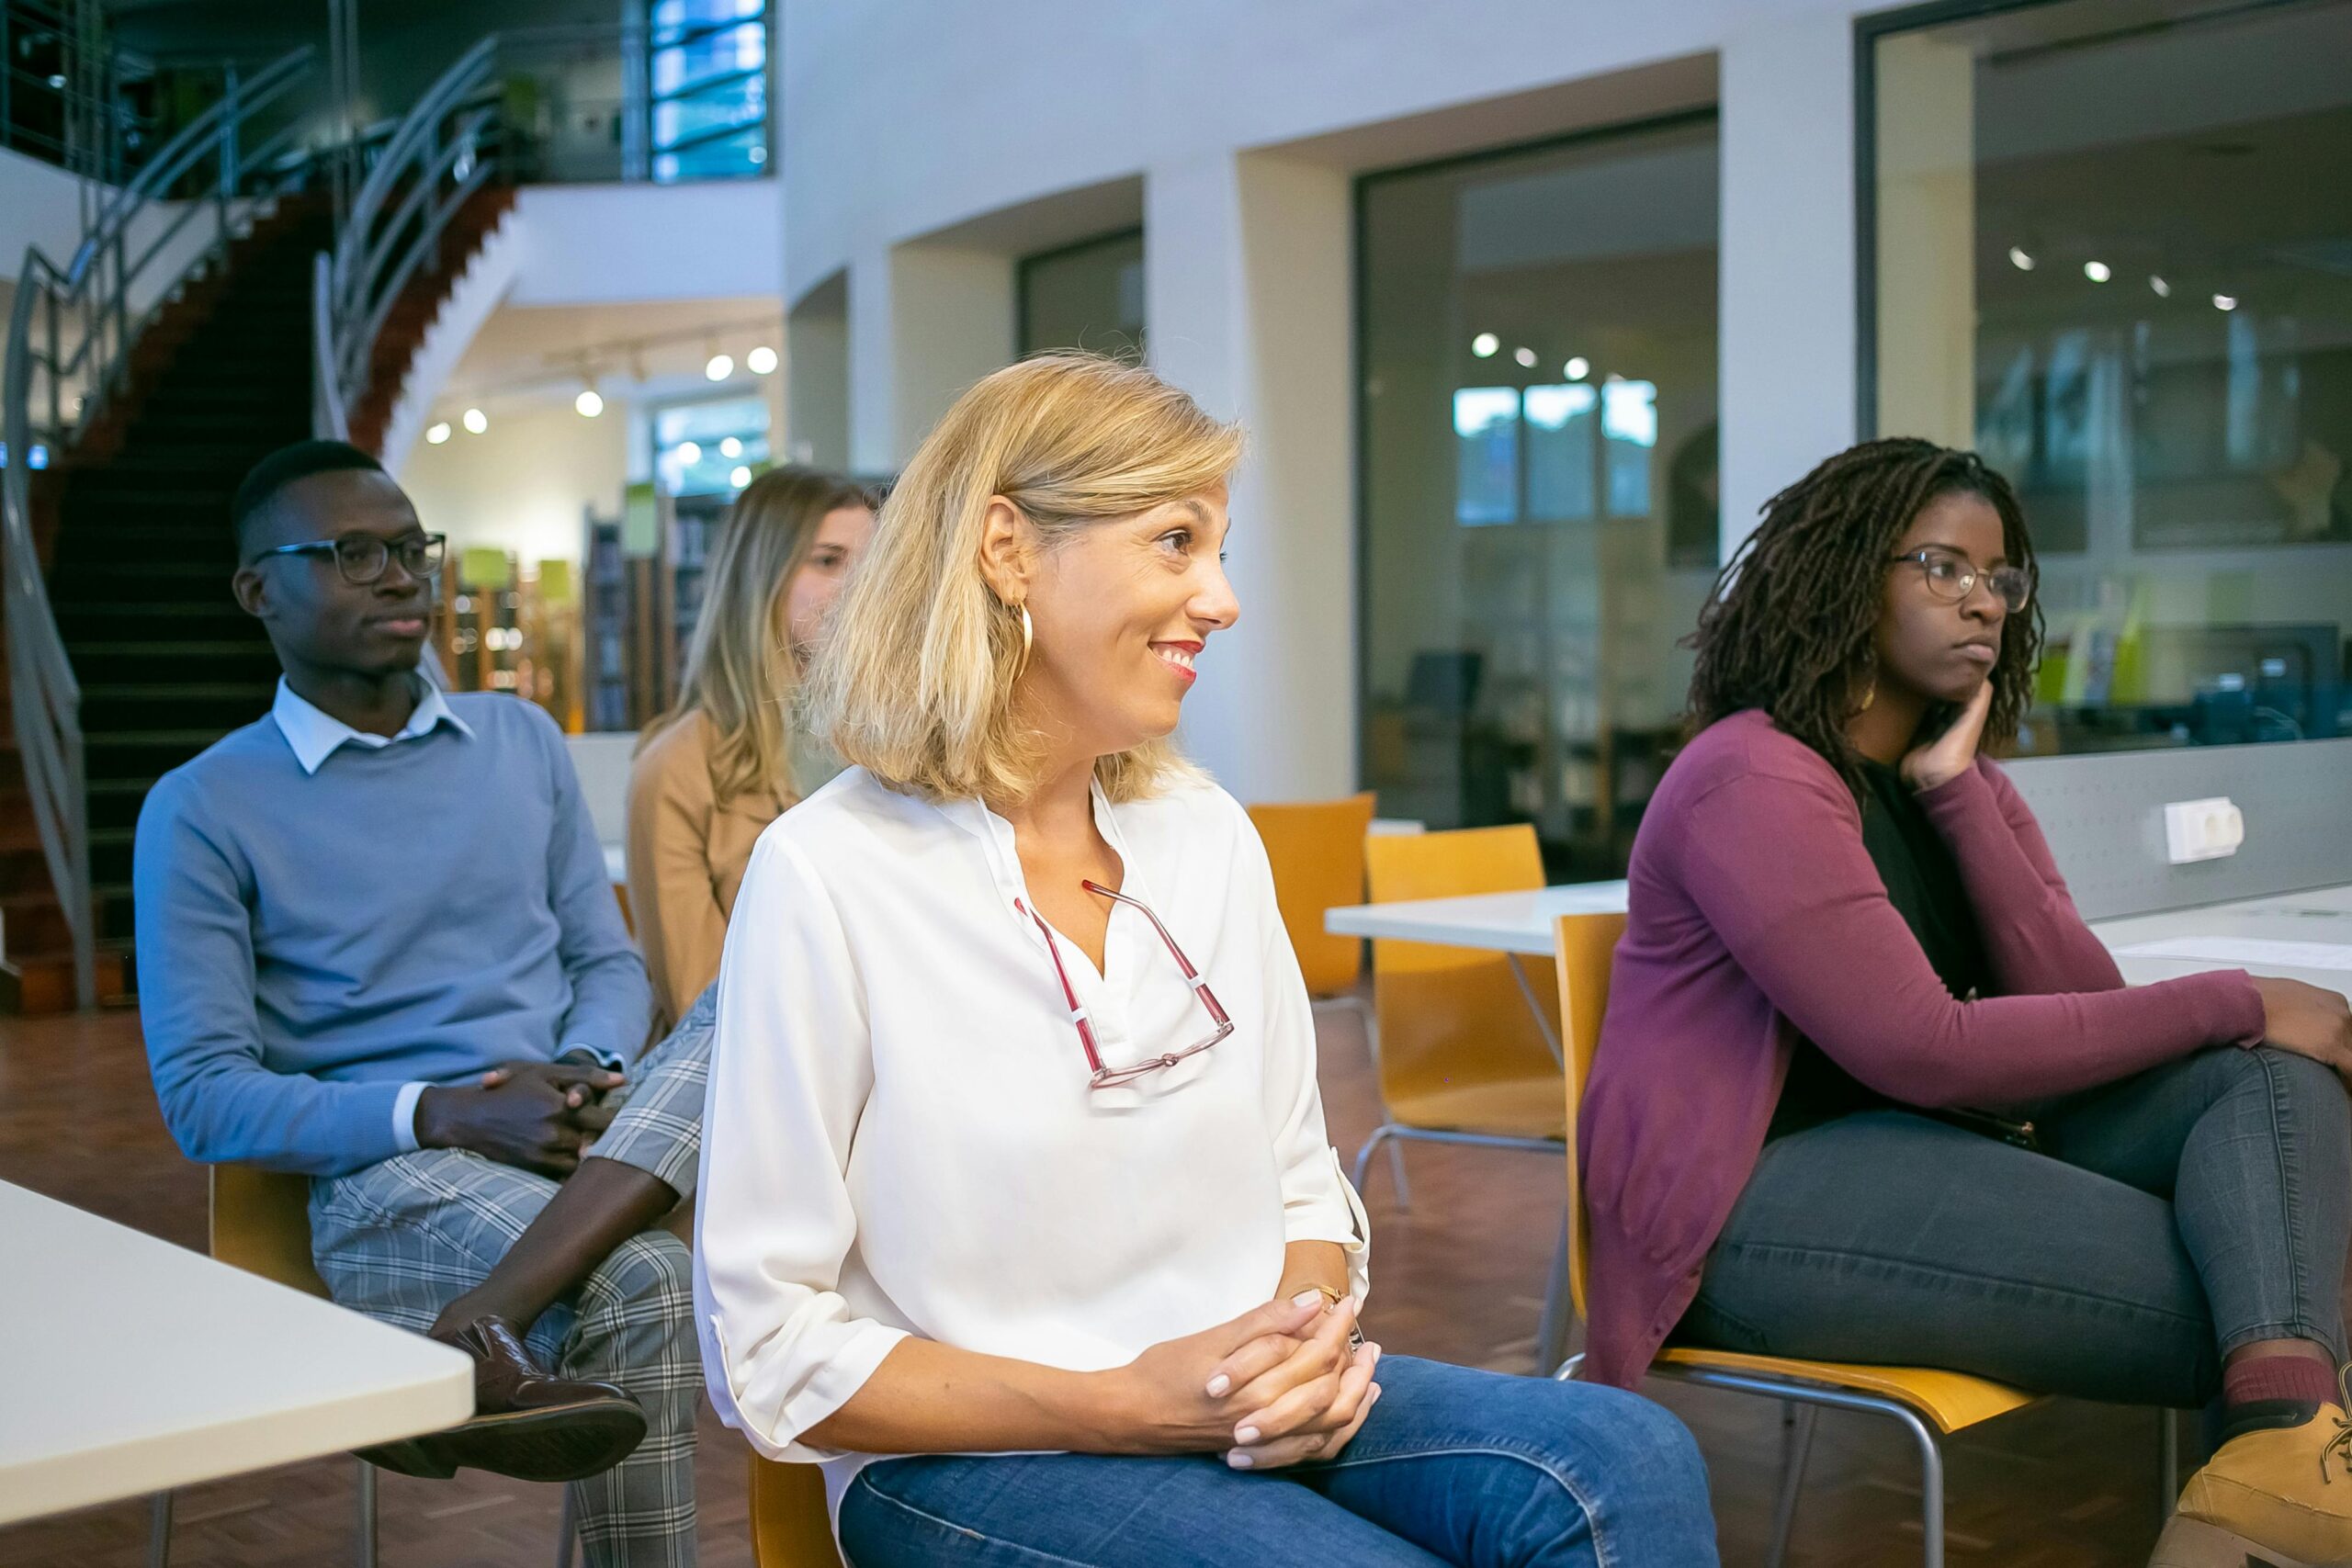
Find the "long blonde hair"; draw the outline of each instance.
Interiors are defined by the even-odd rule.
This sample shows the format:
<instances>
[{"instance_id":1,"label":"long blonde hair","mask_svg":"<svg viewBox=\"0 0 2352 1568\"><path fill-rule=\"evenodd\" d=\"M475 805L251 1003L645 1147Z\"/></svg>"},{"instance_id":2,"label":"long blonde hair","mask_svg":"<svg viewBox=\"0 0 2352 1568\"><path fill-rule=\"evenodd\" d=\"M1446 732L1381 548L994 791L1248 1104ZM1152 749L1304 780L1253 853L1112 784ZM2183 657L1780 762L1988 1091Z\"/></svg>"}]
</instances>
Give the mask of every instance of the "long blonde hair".
<instances>
[{"instance_id":1,"label":"long blonde hair","mask_svg":"<svg viewBox=\"0 0 2352 1568\"><path fill-rule=\"evenodd\" d=\"M822 518L839 508L874 506L872 493L840 475L789 464L760 475L739 495L720 523L705 573L706 597L692 633L677 703L645 729L638 749L690 714L701 712L713 730L708 766L715 802L722 807L742 795L762 792L787 805L797 796L787 742L788 709L801 673L797 653L777 632L776 603L811 552Z\"/></svg>"},{"instance_id":2,"label":"long blonde hair","mask_svg":"<svg viewBox=\"0 0 2352 1568\"><path fill-rule=\"evenodd\" d=\"M1023 800L1038 784L1042 739L1016 718L1012 695L1024 650L1019 613L998 599L981 573L980 552L990 499L1005 498L1035 527L1047 547L1082 527L1194 495L1227 479L1241 456L1242 435L1147 369L1092 355L1053 353L996 371L965 392L921 445L883 506L873 546L844 594L832 636L808 671L802 699L805 722L840 755L893 788L934 799ZM1198 773L1165 739L1098 760L1095 777L1114 802L1141 798Z\"/></svg>"}]
</instances>

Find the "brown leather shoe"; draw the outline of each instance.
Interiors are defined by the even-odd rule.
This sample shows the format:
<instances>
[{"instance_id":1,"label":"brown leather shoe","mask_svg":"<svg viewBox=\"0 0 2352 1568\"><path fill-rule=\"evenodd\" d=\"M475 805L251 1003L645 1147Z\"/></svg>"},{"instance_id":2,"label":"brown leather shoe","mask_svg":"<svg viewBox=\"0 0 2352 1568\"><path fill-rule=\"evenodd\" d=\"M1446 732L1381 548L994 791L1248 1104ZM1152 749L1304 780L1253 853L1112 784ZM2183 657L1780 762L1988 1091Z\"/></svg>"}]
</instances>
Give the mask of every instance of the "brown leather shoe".
<instances>
[{"instance_id":1,"label":"brown leather shoe","mask_svg":"<svg viewBox=\"0 0 2352 1568\"><path fill-rule=\"evenodd\" d=\"M647 1430L644 1412L632 1395L609 1383L557 1379L537 1365L513 1327L503 1319L488 1315L441 1339L476 1359L476 1416L458 1427L358 1451L357 1456L389 1471L445 1480L462 1466L535 1482L576 1481L607 1470L632 1453Z\"/></svg>"}]
</instances>

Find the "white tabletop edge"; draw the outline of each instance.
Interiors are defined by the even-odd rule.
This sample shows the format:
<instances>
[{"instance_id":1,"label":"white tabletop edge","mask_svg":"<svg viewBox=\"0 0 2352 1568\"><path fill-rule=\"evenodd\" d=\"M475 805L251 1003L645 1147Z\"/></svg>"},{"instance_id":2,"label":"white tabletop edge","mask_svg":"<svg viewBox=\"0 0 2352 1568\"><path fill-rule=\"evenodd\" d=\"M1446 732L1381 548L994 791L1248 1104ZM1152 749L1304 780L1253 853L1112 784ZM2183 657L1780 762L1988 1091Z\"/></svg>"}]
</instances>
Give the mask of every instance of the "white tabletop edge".
<instances>
[{"instance_id":1,"label":"white tabletop edge","mask_svg":"<svg viewBox=\"0 0 2352 1568\"><path fill-rule=\"evenodd\" d=\"M0 1213L27 1279L59 1281L38 1294L17 1286L0 1293L0 1357L56 1354L54 1364L17 1363L0 1371L12 1396L0 1402L0 1524L259 1470L448 1427L473 1414L472 1362L462 1353L12 1184L0 1182ZM232 1329L250 1319L256 1325L240 1345Z\"/></svg>"}]
</instances>

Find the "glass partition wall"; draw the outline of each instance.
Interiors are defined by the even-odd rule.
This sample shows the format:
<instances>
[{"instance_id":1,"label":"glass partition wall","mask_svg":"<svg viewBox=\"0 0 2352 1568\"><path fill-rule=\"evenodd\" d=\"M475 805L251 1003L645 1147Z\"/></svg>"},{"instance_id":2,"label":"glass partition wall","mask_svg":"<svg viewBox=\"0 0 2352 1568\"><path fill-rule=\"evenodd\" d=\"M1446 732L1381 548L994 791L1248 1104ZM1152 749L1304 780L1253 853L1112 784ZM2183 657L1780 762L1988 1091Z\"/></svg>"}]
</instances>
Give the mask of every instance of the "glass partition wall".
<instances>
[{"instance_id":1,"label":"glass partition wall","mask_svg":"<svg viewBox=\"0 0 2352 1568\"><path fill-rule=\"evenodd\" d=\"M1146 347L1144 232L1137 228L1110 233L1022 258L1017 268L1016 338L1018 353L1023 356L1053 349L1079 349L1140 361Z\"/></svg>"},{"instance_id":2,"label":"glass partition wall","mask_svg":"<svg viewBox=\"0 0 2352 1568\"><path fill-rule=\"evenodd\" d=\"M2352 618L2352 5L2345 1L2067 0L1996 7L1929 27L1905 28L1903 14L1865 27L1865 289L1864 412L1879 430L1975 446L2018 483L2041 557L2049 649L2021 748L2031 752L2272 741L2347 734L2345 626Z\"/></svg>"},{"instance_id":3,"label":"glass partition wall","mask_svg":"<svg viewBox=\"0 0 2352 1568\"><path fill-rule=\"evenodd\" d=\"M1676 735L1690 666L1679 640L1691 628L1717 566L1717 138L1712 112L1363 177L1358 187L1363 774L1385 815L1419 818L1434 829L1532 821L1554 879L1621 875L1634 830Z\"/></svg>"}]
</instances>

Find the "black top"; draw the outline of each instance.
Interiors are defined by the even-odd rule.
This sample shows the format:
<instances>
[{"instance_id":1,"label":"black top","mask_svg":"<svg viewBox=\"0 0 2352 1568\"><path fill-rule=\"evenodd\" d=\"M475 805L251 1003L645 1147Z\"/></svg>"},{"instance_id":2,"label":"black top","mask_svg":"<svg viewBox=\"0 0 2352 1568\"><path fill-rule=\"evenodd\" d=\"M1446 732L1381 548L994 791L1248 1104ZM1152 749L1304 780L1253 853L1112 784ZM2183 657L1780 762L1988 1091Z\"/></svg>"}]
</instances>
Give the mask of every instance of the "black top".
<instances>
[{"instance_id":1,"label":"black top","mask_svg":"<svg viewBox=\"0 0 2352 1568\"><path fill-rule=\"evenodd\" d=\"M1953 997L1963 999L1989 992L1989 968L1977 924L1953 852L1896 768L1866 760L1860 762L1862 840L1893 903L1917 941L1933 969ZM1767 1134L1767 1142L1849 1113L1893 1103L1855 1079L1810 1041L1800 1041Z\"/></svg>"}]
</instances>

